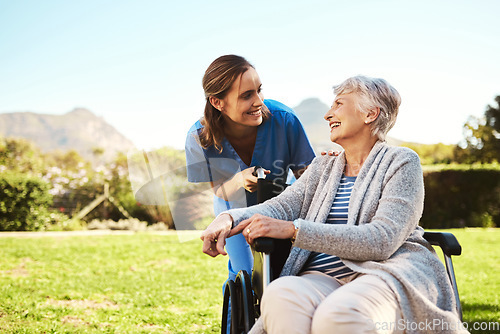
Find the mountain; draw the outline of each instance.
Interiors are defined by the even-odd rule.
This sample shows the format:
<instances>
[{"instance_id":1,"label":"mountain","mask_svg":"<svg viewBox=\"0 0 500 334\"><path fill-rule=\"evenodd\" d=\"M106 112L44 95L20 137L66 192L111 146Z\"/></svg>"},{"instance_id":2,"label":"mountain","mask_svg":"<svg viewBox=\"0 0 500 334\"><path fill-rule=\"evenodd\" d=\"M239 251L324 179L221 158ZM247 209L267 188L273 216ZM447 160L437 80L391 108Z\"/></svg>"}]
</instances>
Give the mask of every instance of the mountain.
<instances>
[{"instance_id":1,"label":"mountain","mask_svg":"<svg viewBox=\"0 0 500 334\"><path fill-rule=\"evenodd\" d=\"M331 142L329 136L329 129L328 122L325 121L324 116L328 111L330 107L317 98L309 98L302 101L300 104L293 108L302 123L310 141L316 153L318 154L322 151L333 149L334 150L341 150L341 147ZM388 136L387 141L389 144L397 146L401 144L401 141Z\"/></svg>"},{"instance_id":2,"label":"mountain","mask_svg":"<svg viewBox=\"0 0 500 334\"><path fill-rule=\"evenodd\" d=\"M126 152L134 146L132 142L119 132L102 118L97 116L86 109L79 108L62 115L39 114L32 112L17 112L0 114L0 135L7 137L22 137L32 141L43 151L59 150L64 151L73 149L88 160L93 158L93 150L98 147L103 149L102 159L109 160L113 158L117 152Z\"/></svg>"},{"instance_id":3,"label":"mountain","mask_svg":"<svg viewBox=\"0 0 500 334\"><path fill-rule=\"evenodd\" d=\"M328 111L330 107L317 98L309 98L302 101L300 104L293 108L302 123L310 141L317 155L322 151L333 149L334 150L341 150L341 147L331 142L329 136L329 127L328 122L325 121L324 116Z\"/></svg>"}]
</instances>

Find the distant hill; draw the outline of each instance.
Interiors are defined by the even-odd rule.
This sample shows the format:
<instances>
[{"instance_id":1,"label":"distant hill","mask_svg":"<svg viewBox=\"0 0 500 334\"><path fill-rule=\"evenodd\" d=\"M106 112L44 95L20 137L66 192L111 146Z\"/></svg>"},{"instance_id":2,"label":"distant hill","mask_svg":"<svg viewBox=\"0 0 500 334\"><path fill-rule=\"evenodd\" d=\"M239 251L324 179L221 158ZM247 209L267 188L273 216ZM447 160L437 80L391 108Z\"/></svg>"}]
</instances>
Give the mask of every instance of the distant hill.
<instances>
[{"instance_id":1,"label":"distant hill","mask_svg":"<svg viewBox=\"0 0 500 334\"><path fill-rule=\"evenodd\" d=\"M44 152L55 150L59 150L64 151L73 149L89 160L93 158L93 149L101 147L104 151L102 157L105 160L112 159L118 151L125 152L134 146L132 142L119 132L102 118L95 115L88 110L79 108L65 114L61 115L40 114L32 112L17 112L0 114L0 135L7 137L22 137L32 141Z\"/></svg>"},{"instance_id":2,"label":"distant hill","mask_svg":"<svg viewBox=\"0 0 500 334\"><path fill-rule=\"evenodd\" d=\"M300 104L293 108L303 125L310 141L316 153L318 154L322 151L332 149L337 150L341 149L339 146L331 142L329 138L329 124L325 121L324 116L329 109L329 106L317 98L309 98L302 101Z\"/></svg>"},{"instance_id":3,"label":"distant hill","mask_svg":"<svg viewBox=\"0 0 500 334\"><path fill-rule=\"evenodd\" d=\"M324 115L329 111L330 107L317 98L309 98L304 100L298 105L293 108L303 125L310 141L316 153L318 154L322 151L332 149L337 150L341 149L338 145L331 142L329 138L329 129L328 122L324 119ZM392 145L401 145L401 141L387 136L387 142Z\"/></svg>"}]
</instances>

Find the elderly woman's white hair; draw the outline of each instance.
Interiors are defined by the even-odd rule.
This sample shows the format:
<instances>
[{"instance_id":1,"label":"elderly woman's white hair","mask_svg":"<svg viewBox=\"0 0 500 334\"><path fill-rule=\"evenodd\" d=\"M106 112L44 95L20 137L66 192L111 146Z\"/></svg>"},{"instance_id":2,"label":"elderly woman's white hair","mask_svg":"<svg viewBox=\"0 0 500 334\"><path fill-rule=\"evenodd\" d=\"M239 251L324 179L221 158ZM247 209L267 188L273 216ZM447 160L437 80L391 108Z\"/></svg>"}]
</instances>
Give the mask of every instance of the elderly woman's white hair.
<instances>
[{"instance_id":1,"label":"elderly woman's white hair","mask_svg":"<svg viewBox=\"0 0 500 334\"><path fill-rule=\"evenodd\" d=\"M385 141L386 134L395 124L400 104L401 104L401 98L397 90L389 84L386 80L379 78L374 78L363 76L356 76L347 79L339 85L333 87L335 95L354 93L358 96L358 110L365 113L376 107L380 108L380 113L378 117L371 125L373 135L376 135L380 140Z\"/></svg>"}]
</instances>

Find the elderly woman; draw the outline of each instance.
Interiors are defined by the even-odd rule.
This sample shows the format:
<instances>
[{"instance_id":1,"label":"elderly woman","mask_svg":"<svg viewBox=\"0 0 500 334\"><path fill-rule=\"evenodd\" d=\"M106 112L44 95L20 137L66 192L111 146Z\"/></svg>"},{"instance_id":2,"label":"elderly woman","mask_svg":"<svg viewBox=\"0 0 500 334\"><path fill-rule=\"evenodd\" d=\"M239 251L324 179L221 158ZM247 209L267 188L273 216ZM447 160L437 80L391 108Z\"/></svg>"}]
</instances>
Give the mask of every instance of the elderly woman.
<instances>
[{"instance_id":1,"label":"elderly woman","mask_svg":"<svg viewBox=\"0 0 500 334\"><path fill-rule=\"evenodd\" d=\"M423 237L423 230L418 225L423 209L424 189L422 172L418 155L407 148L389 146L384 142L387 133L394 125L401 99L397 91L383 79L356 76L348 79L334 89L335 99L325 118L330 127L330 139L345 148L337 157L325 155L315 158L301 178L277 197L251 208L230 210L220 214L202 234L203 251L212 256L224 253L225 239L241 232L250 244L258 237L291 238L293 246L280 277L268 286L262 298L261 317L252 329L252 333L383 333L467 332L462 327L456 311L455 298L444 267L429 244Z\"/></svg>"}]
</instances>

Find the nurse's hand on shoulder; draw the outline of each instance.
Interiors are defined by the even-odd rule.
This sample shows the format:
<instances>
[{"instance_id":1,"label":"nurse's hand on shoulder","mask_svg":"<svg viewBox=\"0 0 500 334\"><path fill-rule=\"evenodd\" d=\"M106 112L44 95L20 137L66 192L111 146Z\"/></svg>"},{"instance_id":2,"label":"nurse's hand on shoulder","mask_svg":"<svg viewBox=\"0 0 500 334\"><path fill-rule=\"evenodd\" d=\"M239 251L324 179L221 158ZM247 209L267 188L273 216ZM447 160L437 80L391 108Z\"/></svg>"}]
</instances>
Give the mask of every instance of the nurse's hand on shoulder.
<instances>
[{"instance_id":1,"label":"nurse's hand on shoulder","mask_svg":"<svg viewBox=\"0 0 500 334\"><path fill-rule=\"evenodd\" d=\"M244 189L250 192L255 192L257 189L257 182L258 178L254 174L254 167L250 167L240 172L242 177L242 181ZM270 174L270 170L264 170L265 175Z\"/></svg>"},{"instance_id":2,"label":"nurse's hand on shoulder","mask_svg":"<svg viewBox=\"0 0 500 334\"><path fill-rule=\"evenodd\" d=\"M338 156L340 153L340 151L336 151L331 150L327 151L323 151L322 150L321 155L325 156L324 155L328 154L330 156Z\"/></svg>"}]
</instances>

